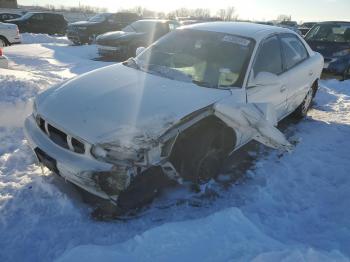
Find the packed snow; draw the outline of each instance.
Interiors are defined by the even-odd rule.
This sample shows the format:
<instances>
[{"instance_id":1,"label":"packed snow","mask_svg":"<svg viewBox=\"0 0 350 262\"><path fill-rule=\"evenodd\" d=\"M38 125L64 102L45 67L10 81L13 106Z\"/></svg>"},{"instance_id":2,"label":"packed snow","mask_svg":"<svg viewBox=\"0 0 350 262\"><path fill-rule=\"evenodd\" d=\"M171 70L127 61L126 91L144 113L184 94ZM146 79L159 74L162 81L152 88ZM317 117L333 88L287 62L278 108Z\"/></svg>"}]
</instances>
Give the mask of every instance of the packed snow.
<instances>
[{"instance_id":1,"label":"packed snow","mask_svg":"<svg viewBox=\"0 0 350 262\"><path fill-rule=\"evenodd\" d=\"M190 192L184 187L177 186L166 191L149 206L134 215L109 222L97 222L90 218L91 205L85 203L72 185L37 165L24 137L22 126L24 118L31 112L31 99L39 92L73 77L110 64L96 60L96 46L72 46L65 38L26 34L22 37L24 44L4 48L10 60L10 70L0 69L0 261L229 261L350 261L350 139L350 81L340 82L336 80L323 81L315 100L315 104L306 119L298 122L289 121L281 129L295 145L293 152L282 154L277 151L261 147L248 153L253 159L236 183L212 182L199 193ZM232 158L232 169L224 177L235 173L235 162Z\"/></svg>"}]
</instances>

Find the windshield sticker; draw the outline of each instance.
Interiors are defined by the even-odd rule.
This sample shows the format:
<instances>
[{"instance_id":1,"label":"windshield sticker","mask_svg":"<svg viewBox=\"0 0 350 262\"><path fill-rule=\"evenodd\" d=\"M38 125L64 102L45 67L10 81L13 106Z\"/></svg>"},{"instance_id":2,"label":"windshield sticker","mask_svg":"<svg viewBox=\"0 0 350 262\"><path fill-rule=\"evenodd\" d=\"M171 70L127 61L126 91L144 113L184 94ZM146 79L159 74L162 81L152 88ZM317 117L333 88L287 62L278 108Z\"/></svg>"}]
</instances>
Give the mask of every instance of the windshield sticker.
<instances>
[{"instance_id":1,"label":"windshield sticker","mask_svg":"<svg viewBox=\"0 0 350 262\"><path fill-rule=\"evenodd\" d=\"M243 46L248 46L250 43L250 41L246 39L230 35L225 35L222 40L222 41L227 42L233 43L236 44Z\"/></svg>"}]
</instances>

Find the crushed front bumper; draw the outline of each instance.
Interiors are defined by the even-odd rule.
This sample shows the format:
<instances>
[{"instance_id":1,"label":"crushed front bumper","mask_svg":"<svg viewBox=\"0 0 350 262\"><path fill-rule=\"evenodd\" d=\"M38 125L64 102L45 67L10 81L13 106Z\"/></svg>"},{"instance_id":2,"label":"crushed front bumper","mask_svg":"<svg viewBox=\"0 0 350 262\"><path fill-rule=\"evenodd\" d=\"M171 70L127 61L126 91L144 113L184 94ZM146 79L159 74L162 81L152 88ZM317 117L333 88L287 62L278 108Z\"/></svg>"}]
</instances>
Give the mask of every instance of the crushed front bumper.
<instances>
[{"instance_id":1,"label":"crushed front bumper","mask_svg":"<svg viewBox=\"0 0 350 262\"><path fill-rule=\"evenodd\" d=\"M120 192L127 188L130 182L131 173L131 168L123 167L117 167L109 163L98 161L88 154L78 154L62 147L53 142L48 135L43 132L38 126L33 116L29 116L26 120L24 126L25 134L30 145L36 155L39 162L54 172L81 188L101 198L116 201Z\"/></svg>"}]
</instances>

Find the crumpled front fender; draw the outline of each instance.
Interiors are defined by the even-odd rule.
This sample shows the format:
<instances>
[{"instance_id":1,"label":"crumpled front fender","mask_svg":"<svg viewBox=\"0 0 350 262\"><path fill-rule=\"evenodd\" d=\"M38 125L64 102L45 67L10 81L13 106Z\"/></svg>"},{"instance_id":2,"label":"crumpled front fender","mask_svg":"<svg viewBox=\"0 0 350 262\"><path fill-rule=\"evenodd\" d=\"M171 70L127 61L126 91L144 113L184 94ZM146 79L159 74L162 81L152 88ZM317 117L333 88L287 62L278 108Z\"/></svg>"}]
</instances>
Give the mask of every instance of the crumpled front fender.
<instances>
[{"instance_id":1,"label":"crumpled front fender","mask_svg":"<svg viewBox=\"0 0 350 262\"><path fill-rule=\"evenodd\" d=\"M253 139L265 145L273 148L287 151L291 151L293 147L282 133L275 127L277 123L276 113L271 104L262 103L246 104L232 104L227 99L214 106L214 114L228 125L234 129L239 129L251 133Z\"/></svg>"}]
</instances>

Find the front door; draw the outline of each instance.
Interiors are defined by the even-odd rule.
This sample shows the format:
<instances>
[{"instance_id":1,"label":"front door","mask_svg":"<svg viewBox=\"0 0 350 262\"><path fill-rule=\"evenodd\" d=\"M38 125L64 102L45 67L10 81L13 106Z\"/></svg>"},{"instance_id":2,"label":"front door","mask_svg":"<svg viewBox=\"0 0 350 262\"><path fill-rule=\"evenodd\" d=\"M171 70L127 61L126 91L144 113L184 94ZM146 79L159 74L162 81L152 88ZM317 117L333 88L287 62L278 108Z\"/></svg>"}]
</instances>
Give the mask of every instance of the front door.
<instances>
[{"instance_id":1,"label":"front door","mask_svg":"<svg viewBox=\"0 0 350 262\"><path fill-rule=\"evenodd\" d=\"M250 80L247 89L247 99L248 103L266 103L272 105L276 113L277 120L280 120L287 112L287 89L286 84L288 80L286 76L283 72L282 52L280 42L278 36L271 36L263 41L260 45L258 49L250 76ZM260 73L269 73L274 75L277 81L270 85L258 85L252 84L259 74Z\"/></svg>"}]
</instances>

